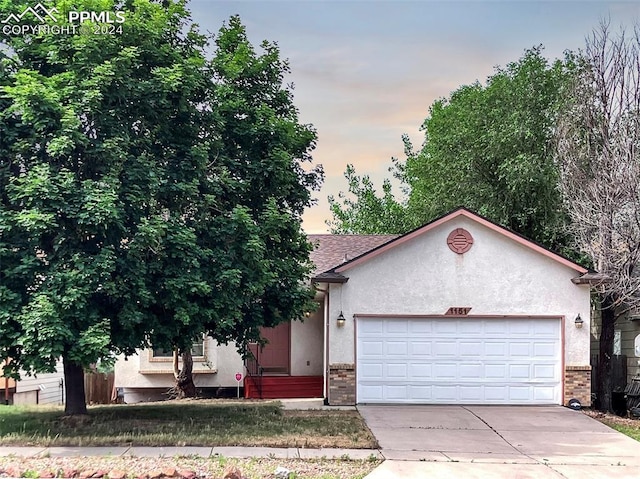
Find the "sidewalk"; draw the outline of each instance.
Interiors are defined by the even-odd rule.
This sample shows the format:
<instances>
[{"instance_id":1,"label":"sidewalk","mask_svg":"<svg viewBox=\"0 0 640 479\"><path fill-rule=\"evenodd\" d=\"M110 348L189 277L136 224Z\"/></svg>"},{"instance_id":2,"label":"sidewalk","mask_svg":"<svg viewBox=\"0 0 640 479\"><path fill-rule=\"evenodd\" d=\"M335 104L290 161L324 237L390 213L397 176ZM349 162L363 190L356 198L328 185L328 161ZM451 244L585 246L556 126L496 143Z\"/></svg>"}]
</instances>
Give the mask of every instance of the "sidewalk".
<instances>
[{"instance_id":1,"label":"sidewalk","mask_svg":"<svg viewBox=\"0 0 640 479\"><path fill-rule=\"evenodd\" d=\"M135 446L123 447L26 447L0 446L0 456L13 456L26 458L47 457L94 457L98 456L121 457L160 457L169 458L175 456L187 456L207 458L212 457L246 458L259 457L285 459L317 459L321 458L332 459L348 458L353 459L368 459L372 457L383 459L382 455L378 449L343 449L325 448L317 449L295 448L243 447L197 447L193 446L177 447L139 447Z\"/></svg>"}]
</instances>

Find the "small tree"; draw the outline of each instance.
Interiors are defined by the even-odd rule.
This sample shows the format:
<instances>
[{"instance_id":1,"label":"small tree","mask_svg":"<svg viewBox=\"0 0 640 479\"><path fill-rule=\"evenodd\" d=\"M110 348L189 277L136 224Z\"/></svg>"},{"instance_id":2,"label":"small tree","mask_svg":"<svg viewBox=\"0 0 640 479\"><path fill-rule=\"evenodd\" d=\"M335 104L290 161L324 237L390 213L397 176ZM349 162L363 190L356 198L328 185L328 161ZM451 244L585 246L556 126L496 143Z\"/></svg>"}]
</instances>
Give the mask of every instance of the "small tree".
<instances>
[{"instance_id":1,"label":"small tree","mask_svg":"<svg viewBox=\"0 0 640 479\"><path fill-rule=\"evenodd\" d=\"M640 277L636 268L640 259L640 106L640 37L637 27L631 37L623 30L617 35L611 35L608 25L603 23L587 40L585 50L580 59L579 69L566 95L567 100L557 128L557 155L561 173L561 190L572 219L572 229L579 248L588 255L597 271L608 277L596 287L602 308L597 393L600 409L612 412L612 362L615 322L622 315L640 305Z\"/></svg>"},{"instance_id":2,"label":"small tree","mask_svg":"<svg viewBox=\"0 0 640 479\"><path fill-rule=\"evenodd\" d=\"M348 193L340 192L337 199L331 194L328 199L333 219L326 222L333 234L401 234L411 229L412 223L407 216L406 205L393 196L391 180L385 179L382 186L382 197L378 196L372 181L368 175L358 176L353 165L349 164L344 174L348 182ZM398 170L390 169L399 178Z\"/></svg>"}]
</instances>

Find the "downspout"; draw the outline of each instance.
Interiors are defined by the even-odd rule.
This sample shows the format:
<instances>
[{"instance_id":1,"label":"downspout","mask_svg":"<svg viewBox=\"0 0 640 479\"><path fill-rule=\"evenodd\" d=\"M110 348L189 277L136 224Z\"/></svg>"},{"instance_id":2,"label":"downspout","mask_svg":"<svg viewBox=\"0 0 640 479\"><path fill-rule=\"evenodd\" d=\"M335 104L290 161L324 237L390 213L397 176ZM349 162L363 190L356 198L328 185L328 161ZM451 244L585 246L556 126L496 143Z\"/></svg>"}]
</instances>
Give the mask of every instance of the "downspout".
<instances>
[{"instance_id":1,"label":"downspout","mask_svg":"<svg viewBox=\"0 0 640 479\"><path fill-rule=\"evenodd\" d=\"M5 376L5 405L9 405L9 378ZM9 362L8 364L9 359L7 357L5 360L5 366L8 366Z\"/></svg>"},{"instance_id":2,"label":"downspout","mask_svg":"<svg viewBox=\"0 0 640 479\"><path fill-rule=\"evenodd\" d=\"M327 289L318 288L317 283L314 284L316 291L324 292L323 303L324 301L323 322L324 331L323 338L323 395L325 406L328 402L328 391L327 387L328 375L328 341L329 325L328 321L329 307L329 285L327 285Z\"/></svg>"},{"instance_id":3,"label":"downspout","mask_svg":"<svg viewBox=\"0 0 640 479\"><path fill-rule=\"evenodd\" d=\"M327 386L328 382L329 357L328 352L329 343L328 339L329 331L329 289L328 287L324 297L324 325L325 329L324 340L324 357L323 380L323 396L325 405L327 405L329 400L328 395L328 390Z\"/></svg>"},{"instance_id":4,"label":"downspout","mask_svg":"<svg viewBox=\"0 0 640 479\"><path fill-rule=\"evenodd\" d=\"M324 404L328 406L329 400L328 394L329 390L328 388L329 372L329 311L330 303L329 294L331 285L327 283L325 289L318 287L318 283L313 283L316 290L324 293L323 302L324 300L323 322L324 327L323 344L323 392Z\"/></svg>"}]
</instances>

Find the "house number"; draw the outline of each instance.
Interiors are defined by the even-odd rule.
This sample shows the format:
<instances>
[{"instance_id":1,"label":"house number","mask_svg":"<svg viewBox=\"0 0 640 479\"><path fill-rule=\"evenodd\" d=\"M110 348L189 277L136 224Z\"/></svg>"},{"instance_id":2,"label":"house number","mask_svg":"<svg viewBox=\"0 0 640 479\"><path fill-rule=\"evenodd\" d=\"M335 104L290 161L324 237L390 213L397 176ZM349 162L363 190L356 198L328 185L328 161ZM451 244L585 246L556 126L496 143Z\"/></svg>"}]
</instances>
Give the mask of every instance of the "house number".
<instances>
[{"instance_id":1,"label":"house number","mask_svg":"<svg viewBox=\"0 0 640 479\"><path fill-rule=\"evenodd\" d=\"M458 316L463 315L463 316L468 314L472 308L470 307L451 307L446 311L445 315L454 315Z\"/></svg>"}]
</instances>

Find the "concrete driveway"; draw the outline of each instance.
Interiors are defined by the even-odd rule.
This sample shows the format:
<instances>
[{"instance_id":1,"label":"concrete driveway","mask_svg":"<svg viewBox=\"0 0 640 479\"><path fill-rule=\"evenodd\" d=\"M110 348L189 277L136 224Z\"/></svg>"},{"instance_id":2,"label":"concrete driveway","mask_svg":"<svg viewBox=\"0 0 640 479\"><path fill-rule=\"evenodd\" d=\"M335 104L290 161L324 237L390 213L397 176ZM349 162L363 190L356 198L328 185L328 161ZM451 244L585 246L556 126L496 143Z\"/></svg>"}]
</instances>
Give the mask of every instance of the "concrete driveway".
<instances>
[{"instance_id":1,"label":"concrete driveway","mask_svg":"<svg viewBox=\"0 0 640 479\"><path fill-rule=\"evenodd\" d=\"M403 478L525 478L549 478L588 479L597 478L640 479L640 443L607 427L583 414L560 406L544 407L509 406L372 406L357 407L377 439L386 461L369 475L366 479Z\"/></svg>"}]
</instances>

